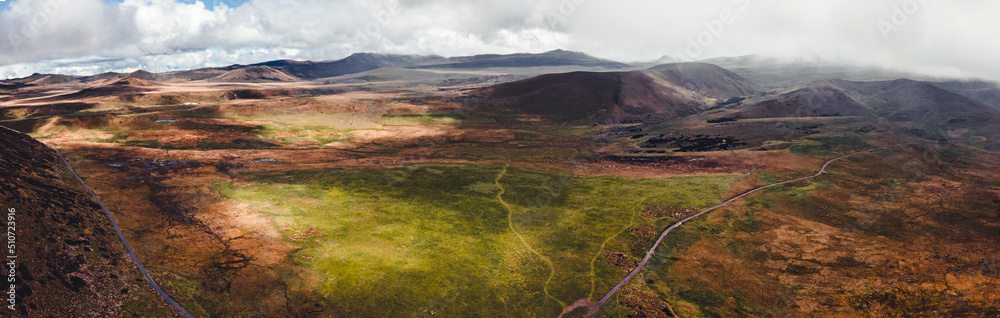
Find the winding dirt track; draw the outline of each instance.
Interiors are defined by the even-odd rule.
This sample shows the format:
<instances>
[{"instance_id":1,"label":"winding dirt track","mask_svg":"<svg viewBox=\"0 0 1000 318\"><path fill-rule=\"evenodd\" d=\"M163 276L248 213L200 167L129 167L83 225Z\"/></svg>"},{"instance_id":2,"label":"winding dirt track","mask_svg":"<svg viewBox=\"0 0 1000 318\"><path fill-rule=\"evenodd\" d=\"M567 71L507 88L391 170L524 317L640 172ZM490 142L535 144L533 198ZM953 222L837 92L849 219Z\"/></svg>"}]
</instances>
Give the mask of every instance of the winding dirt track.
<instances>
[{"instance_id":1,"label":"winding dirt track","mask_svg":"<svg viewBox=\"0 0 1000 318\"><path fill-rule=\"evenodd\" d=\"M642 270L669 232L679 227L685 223L717 209L728 206L728 204L752 194L772 187L812 179L820 176L825 173L828 166L834 162L861 154L883 150L911 144L896 145L868 150L846 155L829 160L824 164L819 172L812 176L771 184L753 189L713 207L707 209L678 222L664 230L652 247L647 252L644 257L636 267L622 280L616 285L596 303L590 301L586 299L582 299L570 306L565 308L559 317L562 317L568 313L578 308L585 307L589 307L590 309L585 317L589 317L596 313L605 303L637 274Z\"/></svg>"},{"instance_id":2,"label":"winding dirt track","mask_svg":"<svg viewBox=\"0 0 1000 318\"><path fill-rule=\"evenodd\" d=\"M502 172L498 174L495 180L495 184L500 190L496 196L497 200L501 203L508 212L507 217L509 229L533 255L534 254L547 264L550 271L550 274L543 286L543 291L546 297L554 301L562 307L566 307L566 304L551 295L548 288L549 285L555 276L555 267L551 260L533 248L528 242L515 228L513 224L513 210L509 204L501 198L506 191L503 187L500 182L503 176L508 172L509 164L504 166Z\"/></svg>"},{"instance_id":3,"label":"winding dirt track","mask_svg":"<svg viewBox=\"0 0 1000 318\"><path fill-rule=\"evenodd\" d=\"M189 313L179 304L175 301L164 291L158 286L149 274L143 264L139 259L125 237L111 213L90 187L86 185L74 169L56 148L50 146L57 154L71 172L102 208L110 221L127 250L129 257L133 259L144 276L146 280L152 287L159 294L172 306L184 316L190 318L196 318Z\"/></svg>"}]
</instances>

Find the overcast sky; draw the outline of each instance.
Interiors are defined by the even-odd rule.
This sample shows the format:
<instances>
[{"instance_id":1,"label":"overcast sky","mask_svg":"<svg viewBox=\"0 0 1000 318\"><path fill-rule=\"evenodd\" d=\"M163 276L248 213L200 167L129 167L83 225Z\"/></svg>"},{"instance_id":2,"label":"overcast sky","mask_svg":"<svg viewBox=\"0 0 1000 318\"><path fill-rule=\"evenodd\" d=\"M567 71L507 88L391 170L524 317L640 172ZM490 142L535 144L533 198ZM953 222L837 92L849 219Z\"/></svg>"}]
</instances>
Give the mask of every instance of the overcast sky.
<instances>
[{"instance_id":1,"label":"overcast sky","mask_svg":"<svg viewBox=\"0 0 1000 318\"><path fill-rule=\"evenodd\" d=\"M1000 0L787 0L515 0L491 1L417 0L8 0L0 2L0 78L25 76L35 72L86 75L109 71L131 71L139 68L156 72L282 59L333 60L358 52L371 52L454 56L487 53L542 52L560 48L625 62L654 60L666 55L687 60L754 54L792 59L810 59L879 66L936 75L977 77L1000 80Z\"/></svg>"}]
</instances>

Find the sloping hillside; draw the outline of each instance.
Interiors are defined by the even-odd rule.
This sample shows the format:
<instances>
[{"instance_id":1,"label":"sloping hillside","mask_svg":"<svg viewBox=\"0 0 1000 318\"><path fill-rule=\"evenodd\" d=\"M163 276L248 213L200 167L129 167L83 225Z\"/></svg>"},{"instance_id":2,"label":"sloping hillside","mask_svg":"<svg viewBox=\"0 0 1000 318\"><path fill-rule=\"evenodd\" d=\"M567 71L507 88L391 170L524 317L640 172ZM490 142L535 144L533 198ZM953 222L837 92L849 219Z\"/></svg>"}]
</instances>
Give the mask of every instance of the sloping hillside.
<instances>
[{"instance_id":1,"label":"sloping hillside","mask_svg":"<svg viewBox=\"0 0 1000 318\"><path fill-rule=\"evenodd\" d=\"M231 66L209 68L205 68L190 70L171 72L158 74L160 81L175 80L204 80L222 75L230 71L245 67L242 65L229 65Z\"/></svg>"},{"instance_id":2,"label":"sloping hillside","mask_svg":"<svg viewBox=\"0 0 1000 318\"><path fill-rule=\"evenodd\" d=\"M0 186L0 199L5 217L14 208L17 265L16 308L19 317L122 317L135 315L144 316L171 317L174 313L146 282L133 261L127 257L124 247L99 206L68 173L52 149L25 135L0 127ZM10 254L5 250L4 257Z\"/></svg>"},{"instance_id":3,"label":"sloping hillside","mask_svg":"<svg viewBox=\"0 0 1000 318\"><path fill-rule=\"evenodd\" d=\"M675 63L661 65L648 69L647 73L689 90L711 98L722 99L749 96L755 94L761 90L758 86L730 71L715 65L703 63Z\"/></svg>"},{"instance_id":4,"label":"sloping hillside","mask_svg":"<svg viewBox=\"0 0 1000 318\"><path fill-rule=\"evenodd\" d=\"M250 82L273 81L280 81L285 82L298 80L297 78L288 74L267 66L250 66L230 71L222 75L210 79L210 81L225 82Z\"/></svg>"},{"instance_id":5,"label":"sloping hillside","mask_svg":"<svg viewBox=\"0 0 1000 318\"><path fill-rule=\"evenodd\" d=\"M913 122L983 122L1000 117L1000 111L988 105L931 83L906 79L899 79L894 81L856 82L840 80L819 80L782 95L776 99L765 101L749 107L740 114L747 118L823 116L851 116L876 114L894 121Z\"/></svg>"},{"instance_id":6,"label":"sloping hillside","mask_svg":"<svg viewBox=\"0 0 1000 318\"><path fill-rule=\"evenodd\" d=\"M575 66L598 67L612 69L626 68L627 64L596 58L583 53L561 50L555 50L538 54L514 54L506 55L492 54L449 58L434 64L425 66L429 68L501 68L524 67L555 66Z\"/></svg>"},{"instance_id":7,"label":"sloping hillside","mask_svg":"<svg viewBox=\"0 0 1000 318\"><path fill-rule=\"evenodd\" d=\"M996 141L1000 134L1000 109L943 88L934 83L904 79L891 81L855 82L840 80L824 80L816 81L770 100L763 101L748 107L738 113L738 117L749 118L808 117L825 116L876 116L912 127L912 132L926 138L944 140L949 136L964 135L971 138L986 138L991 141L985 147L994 150L999 146Z\"/></svg>"},{"instance_id":8,"label":"sloping hillside","mask_svg":"<svg viewBox=\"0 0 1000 318\"><path fill-rule=\"evenodd\" d=\"M978 81L950 81L948 82L932 83L933 85L958 93L975 100L1000 109L1000 84L994 82Z\"/></svg>"},{"instance_id":9,"label":"sloping hillside","mask_svg":"<svg viewBox=\"0 0 1000 318\"><path fill-rule=\"evenodd\" d=\"M159 76L156 74L143 70L138 70L131 73L125 75L124 77L127 77L136 78L148 81L156 81L160 80Z\"/></svg>"},{"instance_id":10,"label":"sloping hillside","mask_svg":"<svg viewBox=\"0 0 1000 318\"><path fill-rule=\"evenodd\" d=\"M840 86L836 84L841 81L818 80L791 92L780 95L777 99L765 101L754 105L739 113L741 118L796 117L859 116L874 115L873 109L853 97Z\"/></svg>"},{"instance_id":11,"label":"sloping hillside","mask_svg":"<svg viewBox=\"0 0 1000 318\"><path fill-rule=\"evenodd\" d=\"M23 78L9 79L2 82L4 83L14 85L48 85L52 84L75 83L79 82L78 78L73 76L54 74L42 74L36 73Z\"/></svg>"},{"instance_id":12,"label":"sloping hillside","mask_svg":"<svg viewBox=\"0 0 1000 318\"><path fill-rule=\"evenodd\" d=\"M57 96L46 99L48 101L71 100L82 98L87 98L111 96L118 96L124 94L134 94L148 92L154 87L160 85L157 83L132 77L126 78L115 78L96 81L89 84L89 86L75 93Z\"/></svg>"},{"instance_id":13,"label":"sloping hillside","mask_svg":"<svg viewBox=\"0 0 1000 318\"><path fill-rule=\"evenodd\" d=\"M707 107L707 99L712 98L728 98L756 93L756 87L722 68L707 65L671 65L654 68L647 71L595 73L583 72L544 75L526 80L503 84L475 91L475 94L485 96L489 100L521 112L556 116L568 119L590 118L599 122L622 122L666 119L695 114Z\"/></svg>"},{"instance_id":14,"label":"sloping hillside","mask_svg":"<svg viewBox=\"0 0 1000 318\"><path fill-rule=\"evenodd\" d=\"M254 64L256 66L268 66L302 79L310 79L327 78L359 73L384 68L425 68L448 69L505 68L520 68L550 66L570 66L595 67L612 69L623 68L628 65L592 57L583 53L558 50L548 52L536 54L514 54L504 55L494 54L446 58L439 56L401 55L366 53L357 53L341 60L320 62L283 60Z\"/></svg>"},{"instance_id":15,"label":"sloping hillside","mask_svg":"<svg viewBox=\"0 0 1000 318\"><path fill-rule=\"evenodd\" d=\"M890 119L902 121L913 121L966 120L976 122L998 118L1000 112L987 105L956 93L939 87L930 83L905 79L888 82L879 82L865 83L860 85L862 91L878 98L876 105L880 112L887 114Z\"/></svg>"},{"instance_id":16,"label":"sloping hillside","mask_svg":"<svg viewBox=\"0 0 1000 318\"><path fill-rule=\"evenodd\" d=\"M441 59L441 57L431 56L401 55L376 54L372 53L357 53L340 60L324 62L282 60L255 64L253 66L265 66L273 68L299 78L310 79L326 78L358 73L386 67L407 67L424 64L432 61Z\"/></svg>"}]
</instances>

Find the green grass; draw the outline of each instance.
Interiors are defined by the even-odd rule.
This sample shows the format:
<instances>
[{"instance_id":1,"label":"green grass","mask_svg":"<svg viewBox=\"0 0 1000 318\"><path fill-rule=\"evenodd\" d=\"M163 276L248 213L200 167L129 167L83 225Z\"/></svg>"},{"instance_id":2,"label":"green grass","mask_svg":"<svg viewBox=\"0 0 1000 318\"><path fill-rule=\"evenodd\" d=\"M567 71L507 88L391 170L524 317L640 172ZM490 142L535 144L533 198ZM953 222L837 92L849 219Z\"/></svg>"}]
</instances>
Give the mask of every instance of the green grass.
<instances>
[{"instance_id":1,"label":"green grass","mask_svg":"<svg viewBox=\"0 0 1000 318\"><path fill-rule=\"evenodd\" d=\"M874 148L865 142L861 137L853 136L810 136L795 142L788 150L793 153L809 155L826 156L849 153Z\"/></svg>"},{"instance_id":2,"label":"green grass","mask_svg":"<svg viewBox=\"0 0 1000 318\"><path fill-rule=\"evenodd\" d=\"M517 158L571 158L584 157L589 155L589 153L574 149L552 149L512 150L482 147L462 147L454 149L454 154L458 156L468 156L486 159Z\"/></svg>"},{"instance_id":3,"label":"green grass","mask_svg":"<svg viewBox=\"0 0 1000 318\"><path fill-rule=\"evenodd\" d=\"M380 122L382 125L391 126L411 126L434 125L450 125L460 123L462 119L460 116L449 114L401 114L397 115L383 115Z\"/></svg>"},{"instance_id":4,"label":"green grass","mask_svg":"<svg viewBox=\"0 0 1000 318\"><path fill-rule=\"evenodd\" d=\"M606 250L627 250L616 237L628 227L653 221L640 216L643 201L700 208L718 200L718 194L740 176L697 177L656 180L636 180L617 177L578 178L559 171L528 170L496 165L423 165L394 170L346 171L334 170L281 172L248 176L250 183L216 183L211 187L223 196L252 206L272 217L276 225L297 229L283 231L288 237L313 226L326 237L295 241L304 247L294 255L298 263L322 274L318 294L328 294L331 307L345 315L391 317L424 315L424 309L445 316L470 316L555 317L564 306L579 299L599 297L623 276L620 269L592 262Z\"/></svg>"},{"instance_id":5,"label":"green grass","mask_svg":"<svg viewBox=\"0 0 1000 318\"><path fill-rule=\"evenodd\" d=\"M184 278L179 278L168 282L168 283L182 293L185 298L191 301L185 301L184 306L185 310L197 317L204 317L210 315L201 305L198 301L200 297L199 283L196 281Z\"/></svg>"},{"instance_id":6,"label":"green grass","mask_svg":"<svg viewBox=\"0 0 1000 318\"><path fill-rule=\"evenodd\" d=\"M320 148L329 143L342 140L350 133L321 126L298 126L276 125L264 126L260 134L264 138L277 144L286 146L293 145Z\"/></svg>"}]
</instances>

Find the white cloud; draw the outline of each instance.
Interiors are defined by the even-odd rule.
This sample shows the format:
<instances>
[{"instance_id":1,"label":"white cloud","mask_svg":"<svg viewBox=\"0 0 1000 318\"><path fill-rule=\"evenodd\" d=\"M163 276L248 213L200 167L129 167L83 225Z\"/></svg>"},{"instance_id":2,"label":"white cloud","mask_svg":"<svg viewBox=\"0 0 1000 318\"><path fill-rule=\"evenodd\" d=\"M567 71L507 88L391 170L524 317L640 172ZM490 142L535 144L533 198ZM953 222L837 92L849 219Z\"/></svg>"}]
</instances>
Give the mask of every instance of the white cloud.
<instances>
[{"instance_id":1,"label":"white cloud","mask_svg":"<svg viewBox=\"0 0 1000 318\"><path fill-rule=\"evenodd\" d=\"M995 63L1000 47L993 32L1000 29L1000 2L983 0L955 1L917 0L766 1L750 0L644 0L622 1L598 0L520 0L475 2L454 0L251 0L237 8L206 8L202 1L188 4L172 0L123 0L118 4L98 0L9 0L10 10L0 12L0 77L24 76L34 72L62 72L76 74L139 68L155 71L255 62L285 58L324 60L341 58L351 53L365 51L443 55L448 56L488 53L538 52L559 48L582 51L602 57L626 61L652 60L666 54L705 58L755 53L791 59L812 58L957 76L976 76L1000 80L1000 63ZM878 22L889 21L894 29L886 38ZM726 11L733 23L717 24ZM907 21L898 25L892 19Z\"/></svg>"}]
</instances>

